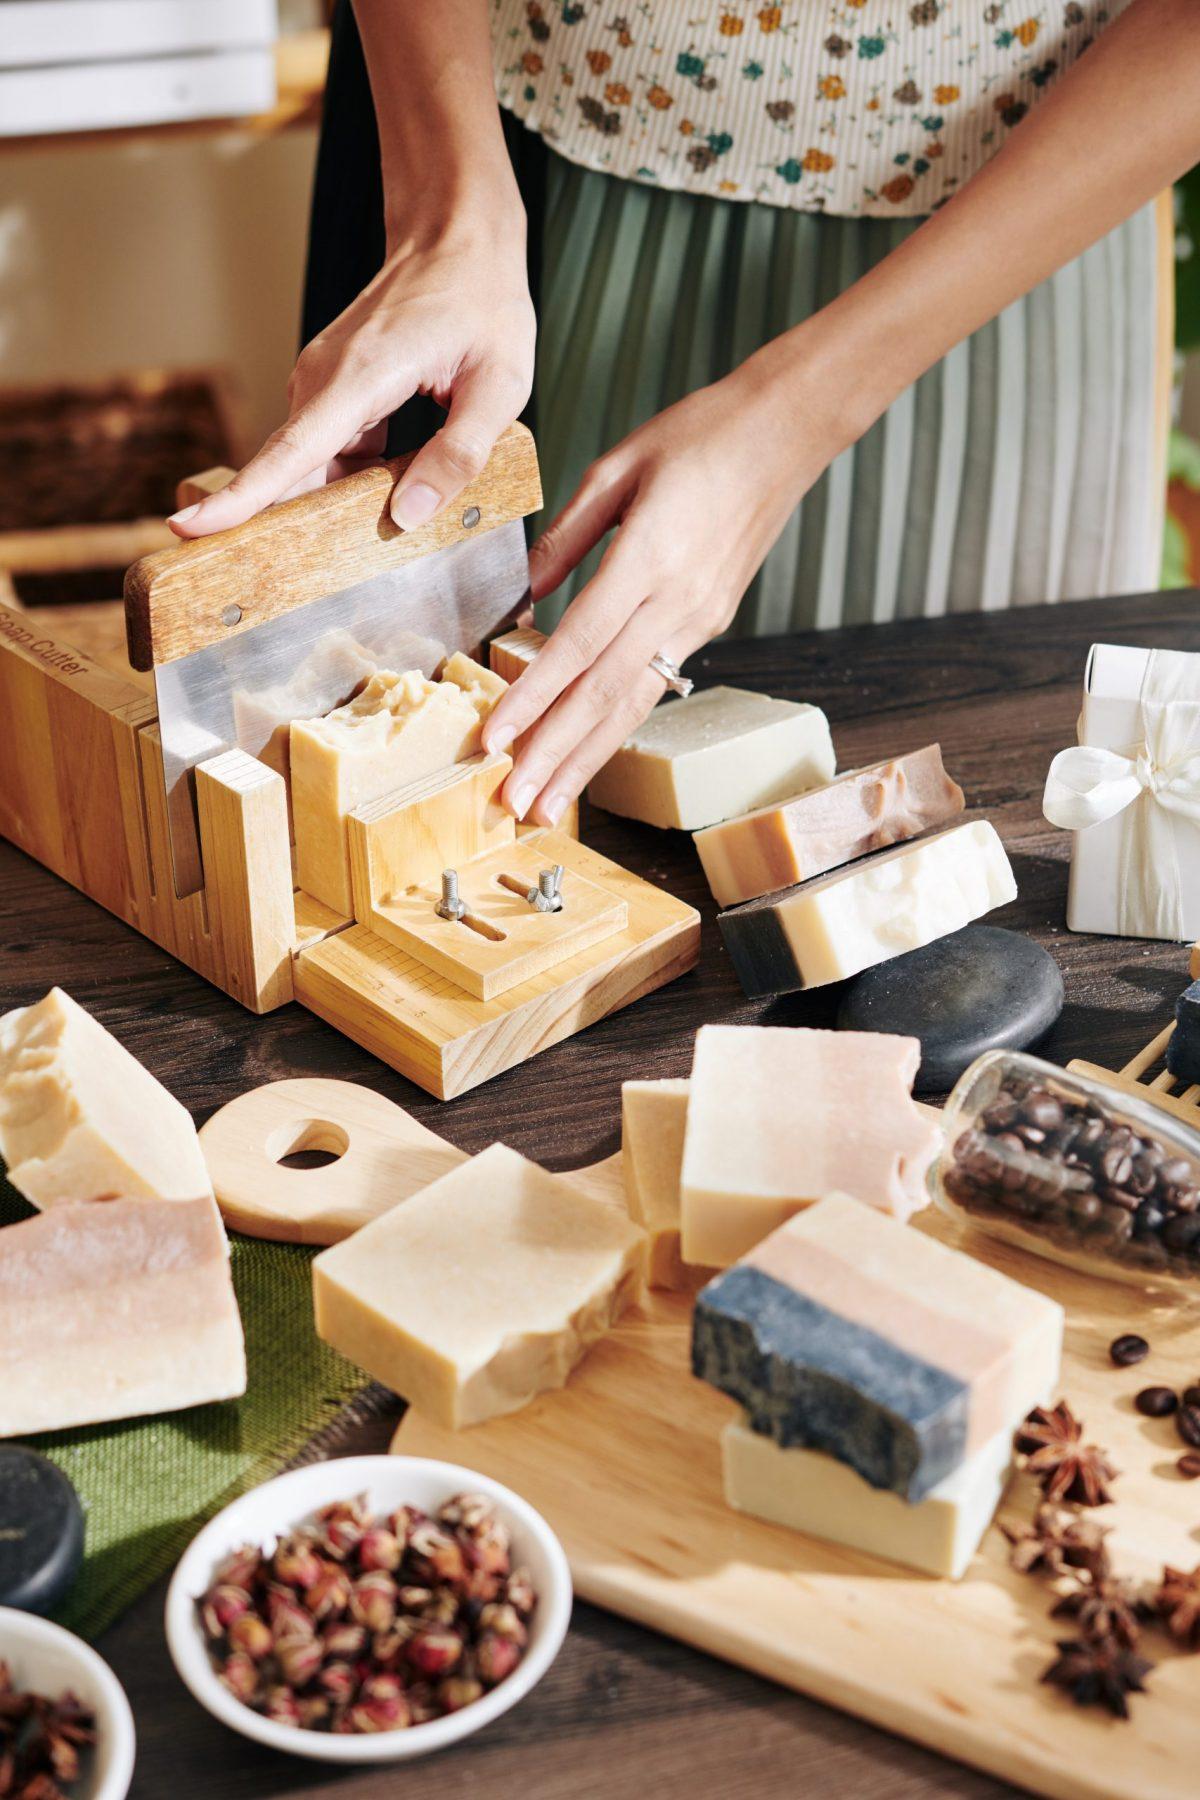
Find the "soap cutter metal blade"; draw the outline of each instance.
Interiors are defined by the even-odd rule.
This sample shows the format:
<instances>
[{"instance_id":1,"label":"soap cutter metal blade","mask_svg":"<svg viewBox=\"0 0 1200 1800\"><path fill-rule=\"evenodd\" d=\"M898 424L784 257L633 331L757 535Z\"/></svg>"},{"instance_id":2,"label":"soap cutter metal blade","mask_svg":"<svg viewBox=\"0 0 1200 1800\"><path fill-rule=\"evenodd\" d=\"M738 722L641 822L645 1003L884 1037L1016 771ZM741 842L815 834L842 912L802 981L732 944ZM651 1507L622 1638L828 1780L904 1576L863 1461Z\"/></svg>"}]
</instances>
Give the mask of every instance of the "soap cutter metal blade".
<instances>
[{"instance_id":1,"label":"soap cutter metal blade","mask_svg":"<svg viewBox=\"0 0 1200 1800\"><path fill-rule=\"evenodd\" d=\"M386 499L405 458L318 491L277 507L240 527L145 558L130 570L126 583L127 622L132 665L154 670L175 888L180 898L201 888L204 879L193 774L197 764L235 745L282 769L282 751L271 744L293 718L316 716L345 701L374 668L432 672L448 652L475 649L510 624L529 596L528 564L522 514L540 503L535 455L529 433L514 426L497 447L512 465L500 485L485 472L434 527L442 542L421 553L422 533L400 534L386 518ZM385 565L380 573L312 598L314 582L340 565L349 572ZM255 618L259 593L269 594L262 623ZM286 515L286 537L279 541L280 515ZM386 568L390 545L401 559ZM270 589L256 587L255 578L274 581ZM194 592L198 617L188 610Z\"/></svg>"}]
</instances>

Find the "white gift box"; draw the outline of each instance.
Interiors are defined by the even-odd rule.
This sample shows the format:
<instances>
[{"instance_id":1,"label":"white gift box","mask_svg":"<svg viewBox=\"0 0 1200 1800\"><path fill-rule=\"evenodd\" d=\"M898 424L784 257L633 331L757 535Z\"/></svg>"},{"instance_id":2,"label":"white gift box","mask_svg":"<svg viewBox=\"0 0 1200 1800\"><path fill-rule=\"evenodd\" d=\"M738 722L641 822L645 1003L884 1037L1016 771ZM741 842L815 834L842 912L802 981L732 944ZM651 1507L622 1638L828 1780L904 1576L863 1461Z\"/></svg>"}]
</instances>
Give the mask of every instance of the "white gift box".
<instances>
[{"instance_id":1,"label":"white gift box","mask_svg":"<svg viewBox=\"0 0 1200 1800\"><path fill-rule=\"evenodd\" d=\"M1092 646L1085 671L1083 704L1078 726L1079 744L1056 755L1047 779L1043 810L1050 821L1074 832L1067 914L1068 927L1075 931L1179 941L1200 938L1200 655L1102 644Z\"/></svg>"}]
</instances>

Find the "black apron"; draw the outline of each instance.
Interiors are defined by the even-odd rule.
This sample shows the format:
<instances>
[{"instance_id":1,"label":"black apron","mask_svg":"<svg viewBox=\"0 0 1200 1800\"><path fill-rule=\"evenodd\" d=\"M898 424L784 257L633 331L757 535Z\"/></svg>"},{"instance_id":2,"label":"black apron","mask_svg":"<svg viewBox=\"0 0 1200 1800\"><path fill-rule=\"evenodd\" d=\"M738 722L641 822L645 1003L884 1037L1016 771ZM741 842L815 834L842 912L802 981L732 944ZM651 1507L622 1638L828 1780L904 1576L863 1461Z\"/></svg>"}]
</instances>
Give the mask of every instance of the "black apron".
<instances>
[{"instance_id":1,"label":"black apron","mask_svg":"<svg viewBox=\"0 0 1200 1800\"><path fill-rule=\"evenodd\" d=\"M344 311L381 268L385 251L384 209L377 126L365 60L350 0L338 0L331 32L331 51L315 171L302 318L302 343L307 343ZM502 112L505 139L529 219L528 258L531 292L537 302L540 270L540 234L545 184L545 149L542 139ZM417 395L397 411L389 422L388 456L418 447L440 426L445 412L428 396ZM423 170L414 167L409 177L419 184ZM532 402L521 417L532 426Z\"/></svg>"}]
</instances>

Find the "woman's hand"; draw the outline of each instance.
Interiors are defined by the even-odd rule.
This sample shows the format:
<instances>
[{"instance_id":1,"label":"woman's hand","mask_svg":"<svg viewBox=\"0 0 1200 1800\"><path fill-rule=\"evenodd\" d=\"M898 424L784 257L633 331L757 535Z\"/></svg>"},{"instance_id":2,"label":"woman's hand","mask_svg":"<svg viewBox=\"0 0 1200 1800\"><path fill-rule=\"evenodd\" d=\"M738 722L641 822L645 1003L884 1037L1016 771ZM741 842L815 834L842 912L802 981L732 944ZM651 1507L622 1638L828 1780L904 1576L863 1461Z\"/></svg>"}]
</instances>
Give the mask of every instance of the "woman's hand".
<instances>
[{"instance_id":1,"label":"woman's hand","mask_svg":"<svg viewBox=\"0 0 1200 1800\"><path fill-rule=\"evenodd\" d=\"M532 384L535 323L526 277L524 217L510 208L488 219L453 221L426 236L413 234L392 248L380 273L346 311L304 348L290 380L288 418L224 490L175 515L169 522L180 537L195 537L241 523L268 505L336 478L384 454L388 416L415 393L428 393L449 410L447 420L408 467L391 497L391 517L405 530L424 524L483 469L495 441L524 407Z\"/></svg>"},{"instance_id":2,"label":"woman's hand","mask_svg":"<svg viewBox=\"0 0 1200 1800\"><path fill-rule=\"evenodd\" d=\"M648 665L657 652L679 663L728 626L748 585L801 497L841 446L831 429L815 424L797 404L797 385L777 382L769 350L653 418L591 466L576 494L531 550L531 588L535 601L551 593L612 526L619 527L594 577L573 602L535 661L498 703L483 733L487 751L507 750L523 732L503 800L514 814L550 826L664 694L664 681Z\"/></svg>"}]
</instances>

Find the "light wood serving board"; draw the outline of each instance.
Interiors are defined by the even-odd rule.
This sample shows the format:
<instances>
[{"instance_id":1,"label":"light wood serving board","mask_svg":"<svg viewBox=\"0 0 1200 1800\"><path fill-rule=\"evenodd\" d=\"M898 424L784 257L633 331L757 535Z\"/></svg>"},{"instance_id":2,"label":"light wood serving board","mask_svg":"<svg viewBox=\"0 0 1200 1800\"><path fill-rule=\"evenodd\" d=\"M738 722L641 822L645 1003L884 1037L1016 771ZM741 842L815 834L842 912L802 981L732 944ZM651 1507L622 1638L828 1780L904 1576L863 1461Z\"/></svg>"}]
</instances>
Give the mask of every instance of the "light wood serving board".
<instances>
[{"instance_id":1,"label":"light wood serving board","mask_svg":"<svg viewBox=\"0 0 1200 1800\"><path fill-rule=\"evenodd\" d=\"M1049 1619L1050 1585L1009 1570L1004 1539L995 1525L960 1584L935 1580L738 1515L723 1501L718 1439L733 1404L689 1374L690 1298L656 1292L589 1353L564 1390L542 1396L522 1412L454 1434L409 1413L394 1439L394 1451L456 1460L509 1484L543 1512L563 1541L581 1597L1041 1794L1072 1800L1192 1800L1200 1791L1200 1657L1178 1653L1153 1631L1145 1652L1158 1663L1146 1694L1133 1696L1130 1723L1079 1708L1037 1680L1071 1621ZM1101 1510L1118 1568L1138 1578L1156 1578L1164 1560L1189 1568L1200 1561L1200 1482L1187 1483L1174 1470L1181 1445L1171 1422L1144 1419L1132 1409L1132 1395L1151 1382L1179 1386L1200 1377L1200 1312L1152 1305L1130 1287L1090 1279L977 1236L960 1237L953 1222L927 1213L920 1226L1063 1301L1070 1322L1061 1391L1121 1469L1114 1505ZM1134 1328L1149 1336L1153 1353L1136 1369L1114 1370L1106 1350L1113 1337ZM1031 1514L1035 1490L1022 1476L1013 1485L1000 1517L1023 1520ZM618 1159L612 1159L610 1197L622 1205Z\"/></svg>"}]
</instances>

